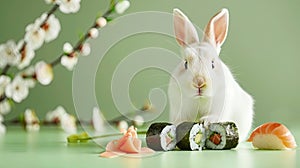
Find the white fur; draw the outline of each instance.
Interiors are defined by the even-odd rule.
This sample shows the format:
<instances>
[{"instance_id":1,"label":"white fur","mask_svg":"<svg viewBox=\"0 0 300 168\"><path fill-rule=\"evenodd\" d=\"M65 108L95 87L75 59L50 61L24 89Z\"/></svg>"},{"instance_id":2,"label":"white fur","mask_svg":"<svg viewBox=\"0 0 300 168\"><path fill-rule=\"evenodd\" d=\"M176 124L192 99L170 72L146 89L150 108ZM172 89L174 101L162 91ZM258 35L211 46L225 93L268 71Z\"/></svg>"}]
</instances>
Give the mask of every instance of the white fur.
<instances>
[{"instance_id":1,"label":"white fur","mask_svg":"<svg viewBox=\"0 0 300 168\"><path fill-rule=\"evenodd\" d=\"M211 19L205 29L205 37L200 41L193 25L185 15L178 9L174 9L174 23L175 33L178 43L182 46L183 50L184 60L175 69L170 80L168 92L170 103L170 120L176 124L185 121L197 121L204 120L206 123L211 122L232 121L236 123L238 127L240 136L240 140L245 140L251 128L253 117L253 98L238 85L229 69L218 56L222 45L227 35L228 23L229 17L227 9L224 9ZM206 86L201 89L201 96L196 96L198 92L198 88L194 86L195 84L195 79L200 79L198 78L206 80ZM188 60L188 69L185 69L185 60ZM214 63L214 68L212 68L212 60Z\"/></svg>"}]
</instances>

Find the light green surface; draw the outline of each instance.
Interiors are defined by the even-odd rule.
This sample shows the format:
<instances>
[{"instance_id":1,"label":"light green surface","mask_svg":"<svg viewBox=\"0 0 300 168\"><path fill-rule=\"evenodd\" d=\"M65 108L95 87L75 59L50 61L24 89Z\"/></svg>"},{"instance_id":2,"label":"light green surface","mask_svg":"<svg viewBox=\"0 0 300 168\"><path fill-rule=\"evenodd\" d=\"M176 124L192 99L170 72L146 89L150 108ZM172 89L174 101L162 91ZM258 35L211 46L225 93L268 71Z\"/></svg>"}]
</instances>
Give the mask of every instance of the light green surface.
<instances>
[{"instance_id":1,"label":"light green surface","mask_svg":"<svg viewBox=\"0 0 300 168\"><path fill-rule=\"evenodd\" d=\"M58 167L81 167L122 168L128 168L147 167L151 168L166 167L207 167L205 168L214 167L231 168L238 167L248 168L269 167L294 168L300 166L300 149L279 151L261 150L254 150L249 143L241 143L236 150L216 151L206 150L201 152L197 151L177 151L161 152L156 155L150 157L142 158L120 157L111 159L102 158L98 155L104 150L96 144L92 142L84 144L67 144L65 140L67 135L59 129L55 127L43 127L38 133L26 133L21 127L9 127L7 135L0 137L0 168L9 167ZM291 130L294 134L296 139L300 140L300 132L295 130Z\"/></svg>"}]
</instances>

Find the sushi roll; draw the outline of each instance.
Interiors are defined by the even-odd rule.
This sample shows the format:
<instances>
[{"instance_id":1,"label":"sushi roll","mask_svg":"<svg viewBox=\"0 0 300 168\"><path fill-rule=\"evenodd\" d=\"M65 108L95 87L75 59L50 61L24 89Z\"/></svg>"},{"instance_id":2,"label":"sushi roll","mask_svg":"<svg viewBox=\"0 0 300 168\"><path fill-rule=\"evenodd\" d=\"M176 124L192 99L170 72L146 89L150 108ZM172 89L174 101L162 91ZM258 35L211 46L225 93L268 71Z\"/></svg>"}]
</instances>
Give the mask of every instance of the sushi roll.
<instances>
[{"instance_id":1,"label":"sushi roll","mask_svg":"<svg viewBox=\"0 0 300 168\"><path fill-rule=\"evenodd\" d=\"M287 127L282 124L274 122L269 122L264 124L263 124L256 128L251 134L248 140L246 141L251 142L252 142L252 144L255 148L262 149L271 149L275 150L286 149L292 149L297 147L297 145L294 137Z\"/></svg>"},{"instance_id":2,"label":"sushi roll","mask_svg":"<svg viewBox=\"0 0 300 168\"><path fill-rule=\"evenodd\" d=\"M224 149L229 149L234 148L238 145L239 139L238 130L236 125L232 122L221 122L217 123L210 123L206 132L206 140L205 147L209 149L219 149L217 150Z\"/></svg>"},{"instance_id":3,"label":"sushi roll","mask_svg":"<svg viewBox=\"0 0 300 168\"><path fill-rule=\"evenodd\" d=\"M203 125L203 124L191 122L184 122L180 124L179 124L176 129L176 133L177 147L182 150L202 150L205 144L205 129Z\"/></svg>"},{"instance_id":4,"label":"sushi roll","mask_svg":"<svg viewBox=\"0 0 300 168\"><path fill-rule=\"evenodd\" d=\"M146 142L148 147L154 150L159 151L167 151L172 150L175 148L176 144L176 126L172 124L168 123L155 123L151 124L146 134Z\"/></svg>"}]
</instances>

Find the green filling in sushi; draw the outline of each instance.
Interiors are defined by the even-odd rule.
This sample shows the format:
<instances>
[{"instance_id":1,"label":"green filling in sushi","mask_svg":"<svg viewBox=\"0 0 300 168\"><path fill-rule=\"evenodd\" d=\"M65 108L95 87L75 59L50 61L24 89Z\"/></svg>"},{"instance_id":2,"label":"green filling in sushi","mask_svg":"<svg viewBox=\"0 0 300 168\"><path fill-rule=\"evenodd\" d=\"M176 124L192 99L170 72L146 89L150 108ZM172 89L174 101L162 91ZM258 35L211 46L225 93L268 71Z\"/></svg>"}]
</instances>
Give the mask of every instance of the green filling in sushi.
<instances>
[{"instance_id":1,"label":"green filling in sushi","mask_svg":"<svg viewBox=\"0 0 300 168\"><path fill-rule=\"evenodd\" d=\"M170 130L167 134L168 137L172 140L174 140L174 136L170 133L172 132Z\"/></svg>"},{"instance_id":2,"label":"green filling in sushi","mask_svg":"<svg viewBox=\"0 0 300 168\"><path fill-rule=\"evenodd\" d=\"M170 123L153 123L149 128L146 134L146 142L148 147L154 150L161 151L166 151L173 150L176 146L182 150L194 150L211 149L218 150L231 149L237 147L239 140L238 127L232 122L225 122L209 123L205 127L203 123L188 122L184 122L176 126Z\"/></svg>"},{"instance_id":3,"label":"green filling in sushi","mask_svg":"<svg viewBox=\"0 0 300 168\"><path fill-rule=\"evenodd\" d=\"M198 123L190 122L183 122L177 126L176 133L177 147L182 150L202 150L205 144L205 137L202 135L205 135L205 129L203 125Z\"/></svg>"},{"instance_id":4,"label":"green filling in sushi","mask_svg":"<svg viewBox=\"0 0 300 168\"><path fill-rule=\"evenodd\" d=\"M238 145L239 139L238 130L236 125L232 122L220 122L216 123L210 123L208 126L208 128L206 136L207 137L205 147L208 149L218 149L216 150L225 149L230 149L234 148Z\"/></svg>"},{"instance_id":5,"label":"green filling in sushi","mask_svg":"<svg viewBox=\"0 0 300 168\"><path fill-rule=\"evenodd\" d=\"M154 150L159 151L166 151L174 149L176 144L176 139L175 141L176 133L176 126L169 123L153 123L149 128L146 134L146 142L148 147Z\"/></svg>"},{"instance_id":6,"label":"green filling in sushi","mask_svg":"<svg viewBox=\"0 0 300 168\"><path fill-rule=\"evenodd\" d=\"M197 145L200 145L201 144L202 136L203 136L202 133L201 134L200 132L196 134L194 140Z\"/></svg>"}]
</instances>

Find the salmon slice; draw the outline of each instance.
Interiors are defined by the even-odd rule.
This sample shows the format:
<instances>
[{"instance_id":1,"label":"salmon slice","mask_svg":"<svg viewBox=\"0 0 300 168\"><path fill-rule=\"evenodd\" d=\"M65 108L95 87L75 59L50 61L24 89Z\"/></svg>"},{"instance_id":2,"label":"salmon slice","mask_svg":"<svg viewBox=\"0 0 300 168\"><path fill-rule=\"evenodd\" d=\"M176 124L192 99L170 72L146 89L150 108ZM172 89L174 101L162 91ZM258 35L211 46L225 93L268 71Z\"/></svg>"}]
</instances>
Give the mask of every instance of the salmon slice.
<instances>
[{"instance_id":1,"label":"salmon slice","mask_svg":"<svg viewBox=\"0 0 300 168\"><path fill-rule=\"evenodd\" d=\"M246 141L251 142L252 142L253 146L259 149L289 149L296 148L297 146L295 139L291 132L289 131L287 127L282 124L274 122L268 122L256 128L251 134L248 140Z\"/></svg>"}]
</instances>

